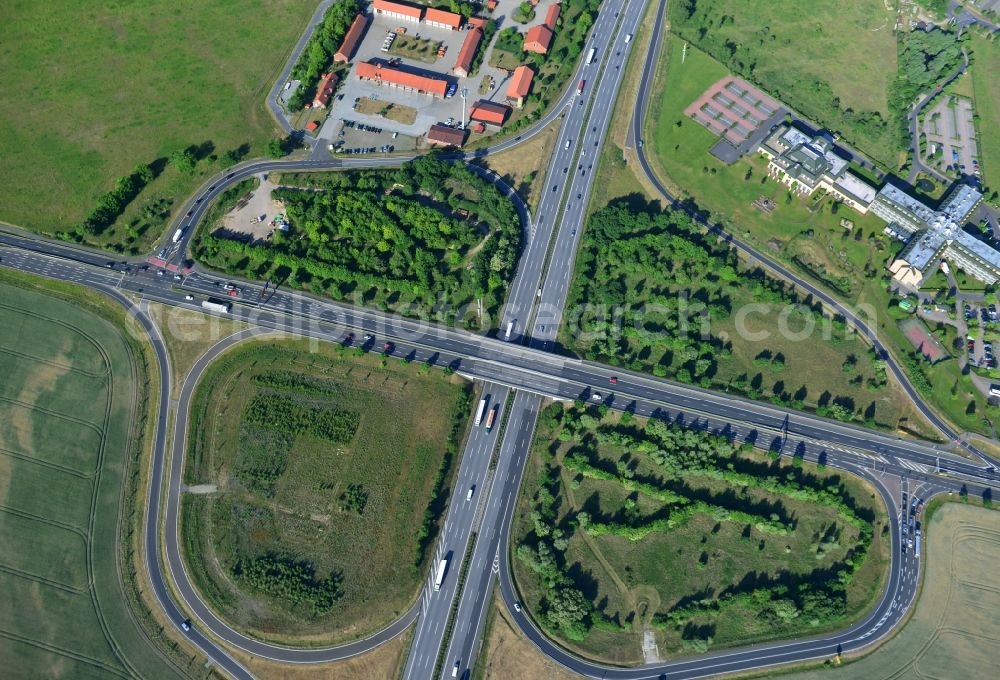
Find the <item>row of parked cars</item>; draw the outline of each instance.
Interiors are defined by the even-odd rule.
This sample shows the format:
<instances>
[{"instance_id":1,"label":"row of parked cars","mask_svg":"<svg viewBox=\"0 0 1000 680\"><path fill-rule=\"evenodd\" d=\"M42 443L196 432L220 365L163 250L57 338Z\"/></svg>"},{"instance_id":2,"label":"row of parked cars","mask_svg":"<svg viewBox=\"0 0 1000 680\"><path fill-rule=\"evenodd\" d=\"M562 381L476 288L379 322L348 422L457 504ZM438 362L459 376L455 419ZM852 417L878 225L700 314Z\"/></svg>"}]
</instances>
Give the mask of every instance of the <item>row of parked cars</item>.
<instances>
[{"instance_id":1,"label":"row of parked cars","mask_svg":"<svg viewBox=\"0 0 1000 680\"><path fill-rule=\"evenodd\" d=\"M363 132L370 132L375 134L382 133L384 129L374 126L372 126L344 118L343 125L344 128L356 129ZM359 97L356 102L360 99Z\"/></svg>"},{"instance_id":2,"label":"row of parked cars","mask_svg":"<svg viewBox=\"0 0 1000 680\"><path fill-rule=\"evenodd\" d=\"M339 147L336 149L336 153L343 153L349 155L364 154L375 153L377 149L380 153L389 153L394 150L394 146L389 144L378 147L363 147L349 148Z\"/></svg>"}]
</instances>

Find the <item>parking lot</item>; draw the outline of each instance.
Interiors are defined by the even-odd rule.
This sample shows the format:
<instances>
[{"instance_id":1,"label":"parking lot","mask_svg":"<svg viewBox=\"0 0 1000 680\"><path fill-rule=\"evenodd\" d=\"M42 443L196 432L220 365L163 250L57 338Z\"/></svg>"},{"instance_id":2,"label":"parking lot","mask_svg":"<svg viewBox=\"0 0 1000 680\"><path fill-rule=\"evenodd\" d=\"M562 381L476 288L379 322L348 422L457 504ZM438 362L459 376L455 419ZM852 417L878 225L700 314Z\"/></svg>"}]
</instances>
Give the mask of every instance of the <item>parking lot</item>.
<instances>
[{"instance_id":1,"label":"parking lot","mask_svg":"<svg viewBox=\"0 0 1000 680\"><path fill-rule=\"evenodd\" d=\"M963 97L945 96L924 116L923 128L927 141L927 162L942 172L952 170L965 175L979 175L978 150L973 119L972 101Z\"/></svg>"}]
</instances>

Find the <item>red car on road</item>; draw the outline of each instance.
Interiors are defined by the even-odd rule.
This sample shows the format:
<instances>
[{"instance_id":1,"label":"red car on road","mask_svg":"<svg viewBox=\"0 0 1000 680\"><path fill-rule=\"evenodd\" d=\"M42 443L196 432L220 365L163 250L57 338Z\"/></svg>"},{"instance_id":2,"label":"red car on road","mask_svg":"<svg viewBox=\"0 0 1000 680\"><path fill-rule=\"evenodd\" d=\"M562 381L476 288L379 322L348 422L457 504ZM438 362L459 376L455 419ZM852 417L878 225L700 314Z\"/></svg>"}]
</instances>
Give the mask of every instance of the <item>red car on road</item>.
<instances>
[{"instance_id":1,"label":"red car on road","mask_svg":"<svg viewBox=\"0 0 1000 680\"><path fill-rule=\"evenodd\" d=\"M608 379L611 384L617 384L618 382L618 378L616 377L612 377Z\"/></svg>"}]
</instances>

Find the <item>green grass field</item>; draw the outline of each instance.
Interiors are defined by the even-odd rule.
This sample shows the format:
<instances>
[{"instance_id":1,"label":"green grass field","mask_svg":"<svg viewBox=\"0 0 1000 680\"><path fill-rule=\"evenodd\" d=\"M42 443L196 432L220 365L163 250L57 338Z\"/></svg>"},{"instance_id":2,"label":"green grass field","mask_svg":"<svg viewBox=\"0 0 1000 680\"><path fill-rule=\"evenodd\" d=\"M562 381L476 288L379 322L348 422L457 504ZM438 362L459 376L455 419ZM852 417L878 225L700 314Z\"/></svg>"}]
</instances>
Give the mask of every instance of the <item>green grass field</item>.
<instances>
[{"instance_id":1,"label":"green grass field","mask_svg":"<svg viewBox=\"0 0 1000 680\"><path fill-rule=\"evenodd\" d=\"M790 199L785 187L767 178L766 161L751 156L727 167L708 153L717 138L701 126L683 115L683 109L702 91L726 72L724 66L692 46L681 64L682 39L668 35L647 122L647 137L655 149L659 176L682 197L691 197L732 233L804 275L869 318L891 345L909 352L911 347L899 331L893 316L894 299L887 293L885 264L902 245L881 235L884 224L872 215L863 216L842 205L835 213L830 199ZM940 412L962 429L979 432L990 431L982 417L996 417L954 360L923 367L934 390L929 396ZM932 434L911 408L907 414L907 429ZM771 198L776 208L768 215L751 205L759 197ZM850 231L839 225L841 217L853 221Z\"/></svg>"},{"instance_id":2,"label":"green grass field","mask_svg":"<svg viewBox=\"0 0 1000 680\"><path fill-rule=\"evenodd\" d=\"M581 654L616 664L641 663L643 632L654 631L660 655L669 658L694 651L818 633L844 625L874 605L888 561L881 535L885 514L868 484L805 464L799 467L771 462L755 452L721 453L717 443L705 441L712 453L691 454L687 447L702 436L689 431L671 444L653 434L645 422L592 408L561 413L550 409L542 413L512 531L515 541L528 545L551 544L556 567L593 607L591 629L582 638L555 632L562 642ZM526 607L544 622L553 607L553 596L518 548L513 570ZM850 558L860 565L847 581L841 610L820 614L801 602L800 587L815 595L831 588ZM833 503L800 496L785 488L760 486L766 480L797 483L802 489L828 488L849 505L856 503L855 517ZM680 613L685 606L716 600L722 608ZM716 509L683 516L683 509L701 500ZM668 522L641 536L628 533L651 524L657 517ZM867 556L862 556L862 526L874 533ZM781 616L778 601L797 600L797 608ZM687 497L679 506L659 495L666 491ZM763 526L768 520L792 523L780 532ZM582 457L596 474L573 462ZM725 475L747 475L741 483Z\"/></svg>"},{"instance_id":3,"label":"green grass field","mask_svg":"<svg viewBox=\"0 0 1000 680\"><path fill-rule=\"evenodd\" d=\"M1000 557L1000 538L996 511L970 505L946 503L939 507L925 526L926 571L923 586L912 617L895 637L864 658L835 669L830 668L781 676L793 680L855 680L887 680L899 678L924 678L938 680L960 677L973 678L995 677L997 659L1000 654L1000 626L995 613L1000 604L1000 575L995 567Z\"/></svg>"},{"instance_id":4,"label":"green grass field","mask_svg":"<svg viewBox=\"0 0 1000 680\"><path fill-rule=\"evenodd\" d=\"M883 164L894 166L897 160L894 127L859 123L859 115L876 114L884 121L888 119L888 86L896 75L896 41L893 29L895 11L871 0L848 0L834 3L752 2L745 0L725 0L709 3L670 3L671 29L746 75L752 71L753 79L764 87L769 94L832 130L842 131L859 148Z\"/></svg>"},{"instance_id":5,"label":"green grass field","mask_svg":"<svg viewBox=\"0 0 1000 680\"><path fill-rule=\"evenodd\" d=\"M974 33L970 43L974 60L970 70L971 74L975 111L978 117L976 127L983 183L989 191L1000 191L1000 92L996 86L996 74L1000 72L1000 44L996 39L990 40Z\"/></svg>"},{"instance_id":6,"label":"green grass field","mask_svg":"<svg viewBox=\"0 0 1000 680\"><path fill-rule=\"evenodd\" d=\"M0 591L0 656L4 661L4 678L148 678L183 677L162 657L139 630L122 588L119 561L123 556L118 528L121 503L136 436L135 412L142 375L121 330L91 311L86 298L53 298L25 285L26 279L4 274L0 286L0 413Z\"/></svg>"},{"instance_id":7,"label":"green grass field","mask_svg":"<svg viewBox=\"0 0 1000 680\"><path fill-rule=\"evenodd\" d=\"M467 385L436 371L427 375L423 368L371 355L360 357L329 343L313 348L299 341L244 344L219 359L200 384L192 409L192 443L186 467L186 484L217 484L217 493L184 496L183 527L187 561L197 582L222 615L234 624L268 638L290 642L345 640L379 629L404 611L417 593L423 579L427 551L418 552L419 533L434 492L437 474L453 458L467 411ZM246 576L254 564L274 556L309 567L313 583L323 583L334 574L336 596L325 606L312 609L271 594ZM288 422L305 423L310 417L315 420L293 432L287 429Z\"/></svg>"},{"instance_id":8,"label":"green grass field","mask_svg":"<svg viewBox=\"0 0 1000 680\"><path fill-rule=\"evenodd\" d=\"M267 0L255 3L238 0L149 0L143 3L85 4L61 0L45 3L20 3L4 8L6 36L0 58L4 96L0 105L0 154L4 159L4 181L0 186L0 219L48 234L71 229L94 208L97 197L113 188L116 177L128 175L137 164L166 159L175 150L211 142L211 157L248 144L247 155L258 155L279 130L263 106L265 95L317 4L309 0ZM205 175L219 171L219 165L209 159L200 161L192 177L168 167L133 202L117 224L94 242L143 248L162 233L162 219L156 216L136 225L136 234L128 234L128 223L159 198L167 199L166 211L175 211Z\"/></svg>"}]
</instances>

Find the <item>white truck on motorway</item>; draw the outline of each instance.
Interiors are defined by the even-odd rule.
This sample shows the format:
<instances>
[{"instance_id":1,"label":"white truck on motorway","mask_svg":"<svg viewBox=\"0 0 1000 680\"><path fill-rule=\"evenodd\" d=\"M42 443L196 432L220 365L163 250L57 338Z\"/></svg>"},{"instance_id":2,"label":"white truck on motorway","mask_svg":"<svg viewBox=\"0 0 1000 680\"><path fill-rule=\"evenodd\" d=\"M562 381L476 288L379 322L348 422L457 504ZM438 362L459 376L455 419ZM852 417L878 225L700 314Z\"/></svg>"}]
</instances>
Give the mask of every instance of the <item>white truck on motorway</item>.
<instances>
[{"instance_id":1,"label":"white truck on motorway","mask_svg":"<svg viewBox=\"0 0 1000 680\"><path fill-rule=\"evenodd\" d=\"M447 558L442 558L438 564L434 584L434 590L439 591L443 582L448 562Z\"/></svg>"},{"instance_id":2,"label":"white truck on motorway","mask_svg":"<svg viewBox=\"0 0 1000 680\"><path fill-rule=\"evenodd\" d=\"M474 421L474 426L478 426L481 424L486 405L486 399L484 398L479 401Z\"/></svg>"},{"instance_id":3,"label":"white truck on motorway","mask_svg":"<svg viewBox=\"0 0 1000 680\"><path fill-rule=\"evenodd\" d=\"M593 47L589 49L587 56L586 63L589 64L593 63L594 59L596 55L596 48Z\"/></svg>"},{"instance_id":4,"label":"white truck on motorway","mask_svg":"<svg viewBox=\"0 0 1000 680\"><path fill-rule=\"evenodd\" d=\"M183 236L184 232L184 228L178 228L175 232L172 238L172 242L175 244L179 242Z\"/></svg>"},{"instance_id":5,"label":"white truck on motorway","mask_svg":"<svg viewBox=\"0 0 1000 680\"><path fill-rule=\"evenodd\" d=\"M511 335L514 325L514 321L510 321L506 327L505 338L506 342L510 340Z\"/></svg>"},{"instance_id":6,"label":"white truck on motorway","mask_svg":"<svg viewBox=\"0 0 1000 680\"><path fill-rule=\"evenodd\" d=\"M221 313L229 313L232 307L231 303L212 300L204 300L201 305L205 310Z\"/></svg>"}]
</instances>

